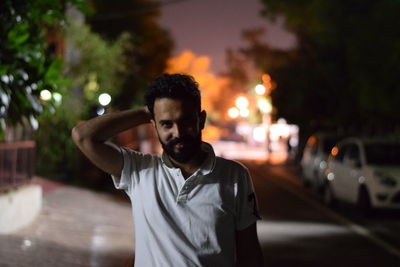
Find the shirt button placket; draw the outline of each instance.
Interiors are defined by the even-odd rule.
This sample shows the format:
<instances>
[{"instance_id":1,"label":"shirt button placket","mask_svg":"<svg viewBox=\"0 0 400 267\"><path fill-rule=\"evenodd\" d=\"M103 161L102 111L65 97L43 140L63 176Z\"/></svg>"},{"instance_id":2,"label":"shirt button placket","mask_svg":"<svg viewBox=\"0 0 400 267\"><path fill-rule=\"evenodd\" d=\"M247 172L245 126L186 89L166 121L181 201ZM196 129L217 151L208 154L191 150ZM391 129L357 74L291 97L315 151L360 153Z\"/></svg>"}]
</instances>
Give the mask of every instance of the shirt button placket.
<instances>
[{"instance_id":1,"label":"shirt button placket","mask_svg":"<svg viewBox=\"0 0 400 267\"><path fill-rule=\"evenodd\" d=\"M189 187L188 186L185 182L184 182L182 187L177 198L177 202L181 203L185 203L187 199L187 195ZM182 174L181 173L179 169L177 172L177 175L178 179L183 180Z\"/></svg>"},{"instance_id":2,"label":"shirt button placket","mask_svg":"<svg viewBox=\"0 0 400 267\"><path fill-rule=\"evenodd\" d=\"M187 199L187 194L183 192L182 192L178 195L177 202L181 203L185 203Z\"/></svg>"}]
</instances>

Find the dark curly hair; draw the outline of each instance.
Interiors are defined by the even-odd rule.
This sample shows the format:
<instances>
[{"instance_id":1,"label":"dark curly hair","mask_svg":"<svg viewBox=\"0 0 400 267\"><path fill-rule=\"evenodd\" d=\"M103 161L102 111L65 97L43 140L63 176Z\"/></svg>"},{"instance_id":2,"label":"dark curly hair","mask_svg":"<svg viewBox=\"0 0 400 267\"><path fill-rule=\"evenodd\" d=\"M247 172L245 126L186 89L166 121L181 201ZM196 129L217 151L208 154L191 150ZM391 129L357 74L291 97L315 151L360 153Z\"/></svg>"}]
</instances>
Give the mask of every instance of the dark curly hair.
<instances>
[{"instance_id":1,"label":"dark curly hair","mask_svg":"<svg viewBox=\"0 0 400 267\"><path fill-rule=\"evenodd\" d=\"M197 83L193 77L189 75L179 74L164 74L157 78L150 84L149 88L144 97L145 103L154 119L154 103L156 99L163 98L169 98L182 100L190 103L195 106L196 110L200 113L201 109L201 97L198 83Z\"/></svg>"}]
</instances>

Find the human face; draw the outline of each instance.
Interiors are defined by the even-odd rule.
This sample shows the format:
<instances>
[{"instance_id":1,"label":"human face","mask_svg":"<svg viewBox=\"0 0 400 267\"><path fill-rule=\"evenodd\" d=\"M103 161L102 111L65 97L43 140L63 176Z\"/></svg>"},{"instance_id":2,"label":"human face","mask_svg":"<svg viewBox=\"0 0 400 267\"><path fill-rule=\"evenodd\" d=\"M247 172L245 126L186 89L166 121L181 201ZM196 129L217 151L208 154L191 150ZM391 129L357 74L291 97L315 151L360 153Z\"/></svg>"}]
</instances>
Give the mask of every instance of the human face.
<instances>
[{"instance_id":1,"label":"human face","mask_svg":"<svg viewBox=\"0 0 400 267\"><path fill-rule=\"evenodd\" d=\"M152 122L157 131L160 142L166 154L174 160L180 163L185 163L189 161L199 152L201 143L201 131L204 127L205 117L205 111L201 111L200 115L193 105L178 99L165 98L155 99L154 108L154 119Z\"/></svg>"}]
</instances>

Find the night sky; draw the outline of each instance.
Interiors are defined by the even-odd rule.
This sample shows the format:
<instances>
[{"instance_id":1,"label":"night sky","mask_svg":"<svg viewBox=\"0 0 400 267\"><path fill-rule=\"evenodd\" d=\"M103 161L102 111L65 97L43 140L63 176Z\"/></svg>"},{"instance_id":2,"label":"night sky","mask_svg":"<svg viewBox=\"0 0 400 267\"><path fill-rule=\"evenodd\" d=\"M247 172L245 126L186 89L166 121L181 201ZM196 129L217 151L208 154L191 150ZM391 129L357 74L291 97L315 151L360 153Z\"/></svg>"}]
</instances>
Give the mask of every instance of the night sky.
<instances>
[{"instance_id":1,"label":"night sky","mask_svg":"<svg viewBox=\"0 0 400 267\"><path fill-rule=\"evenodd\" d=\"M162 0L169 3L162 6L162 15L159 21L162 26L170 31L175 41L175 45L174 56L187 49L192 51L197 55L205 55L210 57L212 61L211 66L212 71L216 73L224 70L225 66L225 50L228 48L236 49L246 44L241 38L241 33L243 29L248 29L263 26L266 30L265 41L272 46L286 49L294 46L295 42L294 36L283 29L281 25L283 21L278 21L275 23L267 22L266 19L260 16L262 5L259 0L184 0L180 1Z\"/></svg>"}]
</instances>

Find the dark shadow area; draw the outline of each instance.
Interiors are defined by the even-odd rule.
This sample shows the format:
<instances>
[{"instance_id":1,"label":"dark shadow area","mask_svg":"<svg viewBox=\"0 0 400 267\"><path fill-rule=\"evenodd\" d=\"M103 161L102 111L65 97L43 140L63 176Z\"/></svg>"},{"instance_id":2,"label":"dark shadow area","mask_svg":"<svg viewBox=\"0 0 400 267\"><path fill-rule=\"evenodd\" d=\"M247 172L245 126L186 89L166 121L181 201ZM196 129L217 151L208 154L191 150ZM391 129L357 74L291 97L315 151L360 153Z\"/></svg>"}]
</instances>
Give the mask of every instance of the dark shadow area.
<instances>
[{"instance_id":1,"label":"dark shadow area","mask_svg":"<svg viewBox=\"0 0 400 267\"><path fill-rule=\"evenodd\" d=\"M311 237L293 238L289 240L275 241L268 240L260 242L264 255L265 265L271 267L290 267L294 266L301 267L318 267L322 266L327 267L335 267L339 266L344 267L374 267L378 266L393 267L400 265L400 259L377 246L365 240L365 239L350 232L346 234L324 235Z\"/></svg>"}]
</instances>

